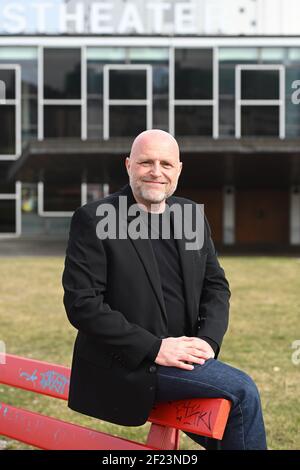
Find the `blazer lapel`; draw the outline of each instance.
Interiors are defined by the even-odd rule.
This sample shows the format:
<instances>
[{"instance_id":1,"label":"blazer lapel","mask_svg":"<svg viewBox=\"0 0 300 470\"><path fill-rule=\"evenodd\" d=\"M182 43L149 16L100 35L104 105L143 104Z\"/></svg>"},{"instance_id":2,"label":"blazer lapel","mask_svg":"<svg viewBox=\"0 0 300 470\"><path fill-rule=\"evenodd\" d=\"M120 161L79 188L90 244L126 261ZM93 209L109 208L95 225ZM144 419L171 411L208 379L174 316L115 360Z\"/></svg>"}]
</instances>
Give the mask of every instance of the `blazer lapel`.
<instances>
[{"instance_id":1,"label":"blazer lapel","mask_svg":"<svg viewBox=\"0 0 300 470\"><path fill-rule=\"evenodd\" d=\"M187 319L192 325L193 313L194 295L193 288L194 284L195 266L195 257L194 250L186 250L186 243L190 241L185 237L183 222L183 217L182 222L174 217L173 211L172 210L170 215L173 226L175 242L177 246L178 251L181 265L184 288L185 299L187 315ZM174 197L171 197L167 200L170 207L170 209L173 203L178 203Z\"/></svg>"},{"instance_id":2,"label":"blazer lapel","mask_svg":"<svg viewBox=\"0 0 300 470\"><path fill-rule=\"evenodd\" d=\"M167 324L167 317L165 304L160 280L160 275L159 270L150 240L141 238L135 239L128 237L130 241L133 245L143 265L151 285L156 296L161 309L166 326ZM127 196L127 207L129 208L131 204L136 204L130 185L128 184L121 190L121 194ZM126 218L126 223L129 224L134 218L134 216L129 216L127 213Z\"/></svg>"}]
</instances>

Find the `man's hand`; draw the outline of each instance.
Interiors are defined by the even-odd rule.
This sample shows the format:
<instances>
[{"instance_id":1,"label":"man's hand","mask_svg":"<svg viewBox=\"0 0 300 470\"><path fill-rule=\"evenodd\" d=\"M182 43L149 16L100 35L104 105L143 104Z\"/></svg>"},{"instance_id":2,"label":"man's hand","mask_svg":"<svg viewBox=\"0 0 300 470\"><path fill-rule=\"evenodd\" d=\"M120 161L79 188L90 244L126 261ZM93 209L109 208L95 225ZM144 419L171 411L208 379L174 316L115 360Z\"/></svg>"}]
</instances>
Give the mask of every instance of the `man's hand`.
<instances>
[{"instance_id":1,"label":"man's hand","mask_svg":"<svg viewBox=\"0 0 300 470\"><path fill-rule=\"evenodd\" d=\"M203 364L206 360L215 356L214 352L210 345L205 341L197 337L189 337L183 336L178 338L171 337L163 339L159 352L155 360L155 363L165 366L181 368L181 369L192 370L194 369L193 363L198 364Z\"/></svg>"}]
</instances>

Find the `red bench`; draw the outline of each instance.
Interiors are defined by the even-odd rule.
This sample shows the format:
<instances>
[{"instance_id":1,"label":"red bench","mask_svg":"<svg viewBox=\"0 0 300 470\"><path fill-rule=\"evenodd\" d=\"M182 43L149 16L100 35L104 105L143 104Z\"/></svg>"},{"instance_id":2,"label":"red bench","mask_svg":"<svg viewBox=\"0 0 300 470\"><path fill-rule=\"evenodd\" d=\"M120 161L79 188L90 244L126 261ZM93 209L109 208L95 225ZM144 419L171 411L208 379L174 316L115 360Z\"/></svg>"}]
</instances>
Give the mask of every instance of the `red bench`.
<instances>
[{"instance_id":1,"label":"red bench","mask_svg":"<svg viewBox=\"0 0 300 470\"><path fill-rule=\"evenodd\" d=\"M154 407L148 419L152 424L145 444L124 439L30 411L19 408L0 402L0 435L8 437L42 449L55 450L71 450L75 449L88 450L175 450L179 448L179 432L182 430L218 439L222 439L230 408L230 401L223 399L200 399L196 398L162 403ZM7 354L5 364L0 364L0 383L49 396L67 400L69 387L70 369L66 367Z\"/></svg>"}]
</instances>

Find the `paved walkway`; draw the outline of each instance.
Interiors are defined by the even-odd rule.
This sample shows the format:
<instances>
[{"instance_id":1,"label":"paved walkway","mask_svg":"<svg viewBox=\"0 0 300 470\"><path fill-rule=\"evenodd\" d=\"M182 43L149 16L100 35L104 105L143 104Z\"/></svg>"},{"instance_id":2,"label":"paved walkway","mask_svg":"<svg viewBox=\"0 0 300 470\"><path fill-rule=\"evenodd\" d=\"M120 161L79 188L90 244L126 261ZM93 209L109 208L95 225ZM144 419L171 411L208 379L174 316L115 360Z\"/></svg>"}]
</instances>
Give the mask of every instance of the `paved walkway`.
<instances>
[{"instance_id":1,"label":"paved walkway","mask_svg":"<svg viewBox=\"0 0 300 470\"><path fill-rule=\"evenodd\" d=\"M0 257L27 256L64 256L67 244L67 239L32 238L28 239L24 238L10 238L6 239L0 239Z\"/></svg>"},{"instance_id":2,"label":"paved walkway","mask_svg":"<svg viewBox=\"0 0 300 470\"><path fill-rule=\"evenodd\" d=\"M44 237L28 238L24 237L18 238L14 238L0 239L0 257L27 256L65 256L65 254L67 243L67 239L50 237ZM226 255L235 256L275 256L300 257L300 247L279 248L275 249L269 246L255 247L250 247L242 249L239 249L235 247L223 247L217 251L220 256Z\"/></svg>"}]
</instances>

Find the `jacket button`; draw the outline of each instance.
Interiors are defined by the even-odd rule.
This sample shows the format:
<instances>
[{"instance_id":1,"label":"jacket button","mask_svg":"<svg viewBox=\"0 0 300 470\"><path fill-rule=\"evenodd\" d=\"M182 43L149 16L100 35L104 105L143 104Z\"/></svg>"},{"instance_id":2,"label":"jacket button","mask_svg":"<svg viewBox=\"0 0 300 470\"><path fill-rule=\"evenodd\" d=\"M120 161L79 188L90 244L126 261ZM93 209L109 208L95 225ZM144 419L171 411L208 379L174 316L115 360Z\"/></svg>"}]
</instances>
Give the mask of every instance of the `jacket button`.
<instances>
[{"instance_id":1,"label":"jacket button","mask_svg":"<svg viewBox=\"0 0 300 470\"><path fill-rule=\"evenodd\" d=\"M156 367L157 366L154 365L150 366L149 371L150 373L154 373L156 371Z\"/></svg>"},{"instance_id":2,"label":"jacket button","mask_svg":"<svg viewBox=\"0 0 300 470\"><path fill-rule=\"evenodd\" d=\"M152 386L148 388L150 389L148 390L152 391L156 388L153 386Z\"/></svg>"}]
</instances>

